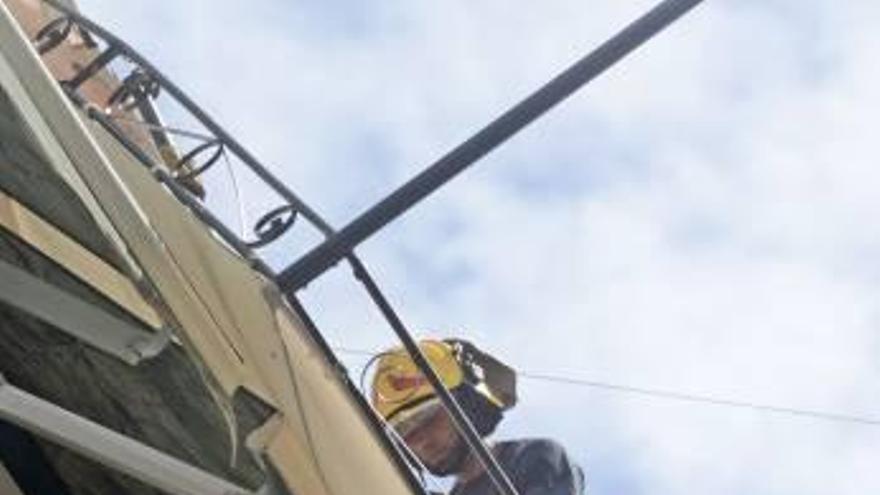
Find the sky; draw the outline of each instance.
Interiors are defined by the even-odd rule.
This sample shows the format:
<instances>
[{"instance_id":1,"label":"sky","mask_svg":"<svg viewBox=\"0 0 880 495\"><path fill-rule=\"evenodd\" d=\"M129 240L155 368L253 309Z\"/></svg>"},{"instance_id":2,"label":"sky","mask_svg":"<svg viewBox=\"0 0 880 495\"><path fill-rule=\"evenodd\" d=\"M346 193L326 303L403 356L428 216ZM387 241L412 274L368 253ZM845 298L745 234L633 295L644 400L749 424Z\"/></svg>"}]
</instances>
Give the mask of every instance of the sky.
<instances>
[{"instance_id":1,"label":"sky","mask_svg":"<svg viewBox=\"0 0 880 495\"><path fill-rule=\"evenodd\" d=\"M880 102L880 3L864 0L711 0L358 249L387 294L417 336L465 336L523 371L771 405L880 418L880 310L880 226L872 214L880 208L877 133ZM78 0L84 11L128 40L176 81L335 226L344 224L653 5L646 0L550 0L530 4L485 0L412 1L220 0ZM880 490L880 427L657 399L523 378L520 382L520 403L501 426L496 438L549 436L560 440L587 473L590 494L856 494ZM395 341L346 269L338 268L310 286L303 297L333 346L378 351ZM290 263L317 239L303 225L264 253L275 267ZM248 224L277 202L243 172L238 173ZM208 201L233 225L238 223L228 174L213 172ZM365 357L342 355L356 375Z\"/></svg>"}]
</instances>

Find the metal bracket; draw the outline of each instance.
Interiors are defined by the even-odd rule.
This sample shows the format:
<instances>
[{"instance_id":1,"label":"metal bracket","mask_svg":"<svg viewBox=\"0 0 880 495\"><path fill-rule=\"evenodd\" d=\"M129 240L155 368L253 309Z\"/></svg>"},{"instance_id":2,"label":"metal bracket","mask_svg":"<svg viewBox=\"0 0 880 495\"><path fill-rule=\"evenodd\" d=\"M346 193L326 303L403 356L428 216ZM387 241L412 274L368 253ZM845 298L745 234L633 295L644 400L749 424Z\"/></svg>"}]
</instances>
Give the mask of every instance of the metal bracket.
<instances>
[{"instance_id":1,"label":"metal bracket","mask_svg":"<svg viewBox=\"0 0 880 495\"><path fill-rule=\"evenodd\" d=\"M102 309L34 276L30 273L6 262L0 260L0 302L10 305L54 326L58 329L132 365L136 365L143 360L157 356L170 343L170 330L166 329L156 333L144 329L108 313Z\"/></svg>"}]
</instances>

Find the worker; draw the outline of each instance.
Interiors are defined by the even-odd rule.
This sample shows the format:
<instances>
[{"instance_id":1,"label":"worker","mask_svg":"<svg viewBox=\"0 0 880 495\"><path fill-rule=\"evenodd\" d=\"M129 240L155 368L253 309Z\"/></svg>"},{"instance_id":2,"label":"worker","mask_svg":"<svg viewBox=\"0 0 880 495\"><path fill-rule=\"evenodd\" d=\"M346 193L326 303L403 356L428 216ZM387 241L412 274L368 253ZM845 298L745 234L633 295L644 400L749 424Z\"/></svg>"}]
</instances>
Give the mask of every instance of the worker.
<instances>
[{"instance_id":1,"label":"worker","mask_svg":"<svg viewBox=\"0 0 880 495\"><path fill-rule=\"evenodd\" d=\"M458 431L433 388L404 349L395 349L376 356L371 395L372 405L396 432L412 453L429 472L438 477L454 476L456 481L450 495L492 495L497 493L489 473ZM426 340L419 343L419 347L443 383L457 401L483 440L494 431L504 412L516 404L516 374L512 369L468 342L460 340ZM584 491L584 478L581 469L570 461L563 447L557 442L547 439L524 439L492 443L490 450L520 495L581 495Z\"/></svg>"}]
</instances>

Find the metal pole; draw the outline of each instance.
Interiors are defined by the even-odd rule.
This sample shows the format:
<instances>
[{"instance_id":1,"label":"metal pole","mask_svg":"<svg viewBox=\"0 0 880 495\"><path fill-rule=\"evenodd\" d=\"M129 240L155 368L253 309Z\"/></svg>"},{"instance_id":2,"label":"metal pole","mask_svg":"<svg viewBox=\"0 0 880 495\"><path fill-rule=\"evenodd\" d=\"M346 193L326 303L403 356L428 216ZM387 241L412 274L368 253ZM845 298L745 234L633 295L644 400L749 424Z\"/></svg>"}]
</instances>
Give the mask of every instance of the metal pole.
<instances>
[{"instance_id":1,"label":"metal pole","mask_svg":"<svg viewBox=\"0 0 880 495\"><path fill-rule=\"evenodd\" d=\"M8 384L0 374L0 418L75 452L102 465L116 470L169 494L178 495L254 495L253 491L247 490L228 481L84 418Z\"/></svg>"},{"instance_id":2,"label":"metal pole","mask_svg":"<svg viewBox=\"0 0 880 495\"><path fill-rule=\"evenodd\" d=\"M348 254L352 249L432 193L586 84L605 71L699 4L703 0L666 0L637 20L544 86L508 111L367 211L280 273L278 280L283 290L293 291L300 289Z\"/></svg>"},{"instance_id":3,"label":"metal pole","mask_svg":"<svg viewBox=\"0 0 880 495\"><path fill-rule=\"evenodd\" d=\"M356 278L363 283L369 294L393 329L416 364L421 370L432 386L449 414L457 430L461 433L471 450L476 453L479 460L486 469L491 479L500 492L506 495L518 495L517 490L482 440L470 421L455 399L434 370L412 336L384 296L367 270L357 257L352 255L347 258L352 267Z\"/></svg>"}]
</instances>

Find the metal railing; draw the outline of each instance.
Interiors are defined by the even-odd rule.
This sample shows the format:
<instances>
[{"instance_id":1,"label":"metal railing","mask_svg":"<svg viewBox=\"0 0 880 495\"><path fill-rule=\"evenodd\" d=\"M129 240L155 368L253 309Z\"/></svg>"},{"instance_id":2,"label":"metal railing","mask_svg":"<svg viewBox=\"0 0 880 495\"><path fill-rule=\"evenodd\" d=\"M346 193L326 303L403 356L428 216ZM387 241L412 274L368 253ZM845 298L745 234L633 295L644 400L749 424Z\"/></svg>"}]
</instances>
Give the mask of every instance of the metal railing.
<instances>
[{"instance_id":1,"label":"metal railing","mask_svg":"<svg viewBox=\"0 0 880 495\"><path fill-rule=\"evenodd\" d=\"M300 315L330 364L340 370L345 370L296 297L296 292L340 261L347 262L410 355L434 388L458 430L483 464L498 490L507 495L516 495L516 490L459 405L431 367L415 340L354 251L361 243L605 71L702 2L698 0L666 0L630 25L421 173L338 231L277 178L177 86L127 44L94 22L62 5L58 0L42 0L62 14L39 33L35 42L39 53L46 53L57 47L75 30L93 47L102 51L70 80L59 82L73 101L115 138L186 206L257 270L276 281L292 306ZM227 151L252 171L272 190L284 200L284 204L266 213L255 226L256 240L243 240L206 208L187 182L208 170ZM170 170L160 164L128 136L105 110L114 106L136 110L149 126L154 145L161 148L170 142L153 103L163 90L206 130L208 135L203 143L184 154ZM254 251L276 241L293 226L296 215L305 218L326 240L279 273L275 273ZM107 102L89 102L77 90L104 68L121 58L128 60L133 68ZM417 491L423 490L403 459L399 456L384 428L346 372L341 376L400 468L407 473L411 486ZM209 155L200 165L192 166L191 162L202 155Z\"/></svg>"},{"instance_id":2,"label":"metal railing","mask_svg":"<svg viewBox=\"0 0 880 495\"><path fill-rule=\"evenodd\" d=\"M293 225L295 216L302 217L327 239L336 231L316 212L265 167L241 144L215 121L182 90L128 44L93 21L55 0L43 0L61 15L41 29L34 41L38 53L45 54L57 48L74 32L100 53L71 79L58 82L71 100L116 140L184 205L255 269L274 280L277 274L254 252L280 238ZM252 241L244 240L204 206L200 197L188 187L186 181L205 172L213 166L224 152L230 153L259 177L264 184L287 202L263 215L254 228L258 239ZM186 153L179 160L178 165L184 165L203 153L210 156L200 164L182 173L155 159L142 145L130 138L108 109L116 107L128 112L135 110L149 127L153 141L158 149L170 142L153 103L164 91L207 131L204 142ZM292 306L303 318L310 333L323 352L330 365L341 371L340 376L382 441L387 453L393 458L415 492L423 492L424 488L399 453L388 433L327 343L292 292L285 294ZM480 443L469 442L493 474L493 479L502 478L501 489L503 493L515 495L511 484L460 408L433 372L407 330L399 325L392 324L407 349L415 349L414 359L418 362L427 376L433 375L440 387L439 396L447 397L458 427L468 437ZM80 90L85 83L118 60L132 65L130 74L123 78L119 88L104 102L89 101ZM345 256L362 281L367 281L371 298L383 301L385 307L390 308L364 265L353 252Z\"/></svg>"}]
</instances>

